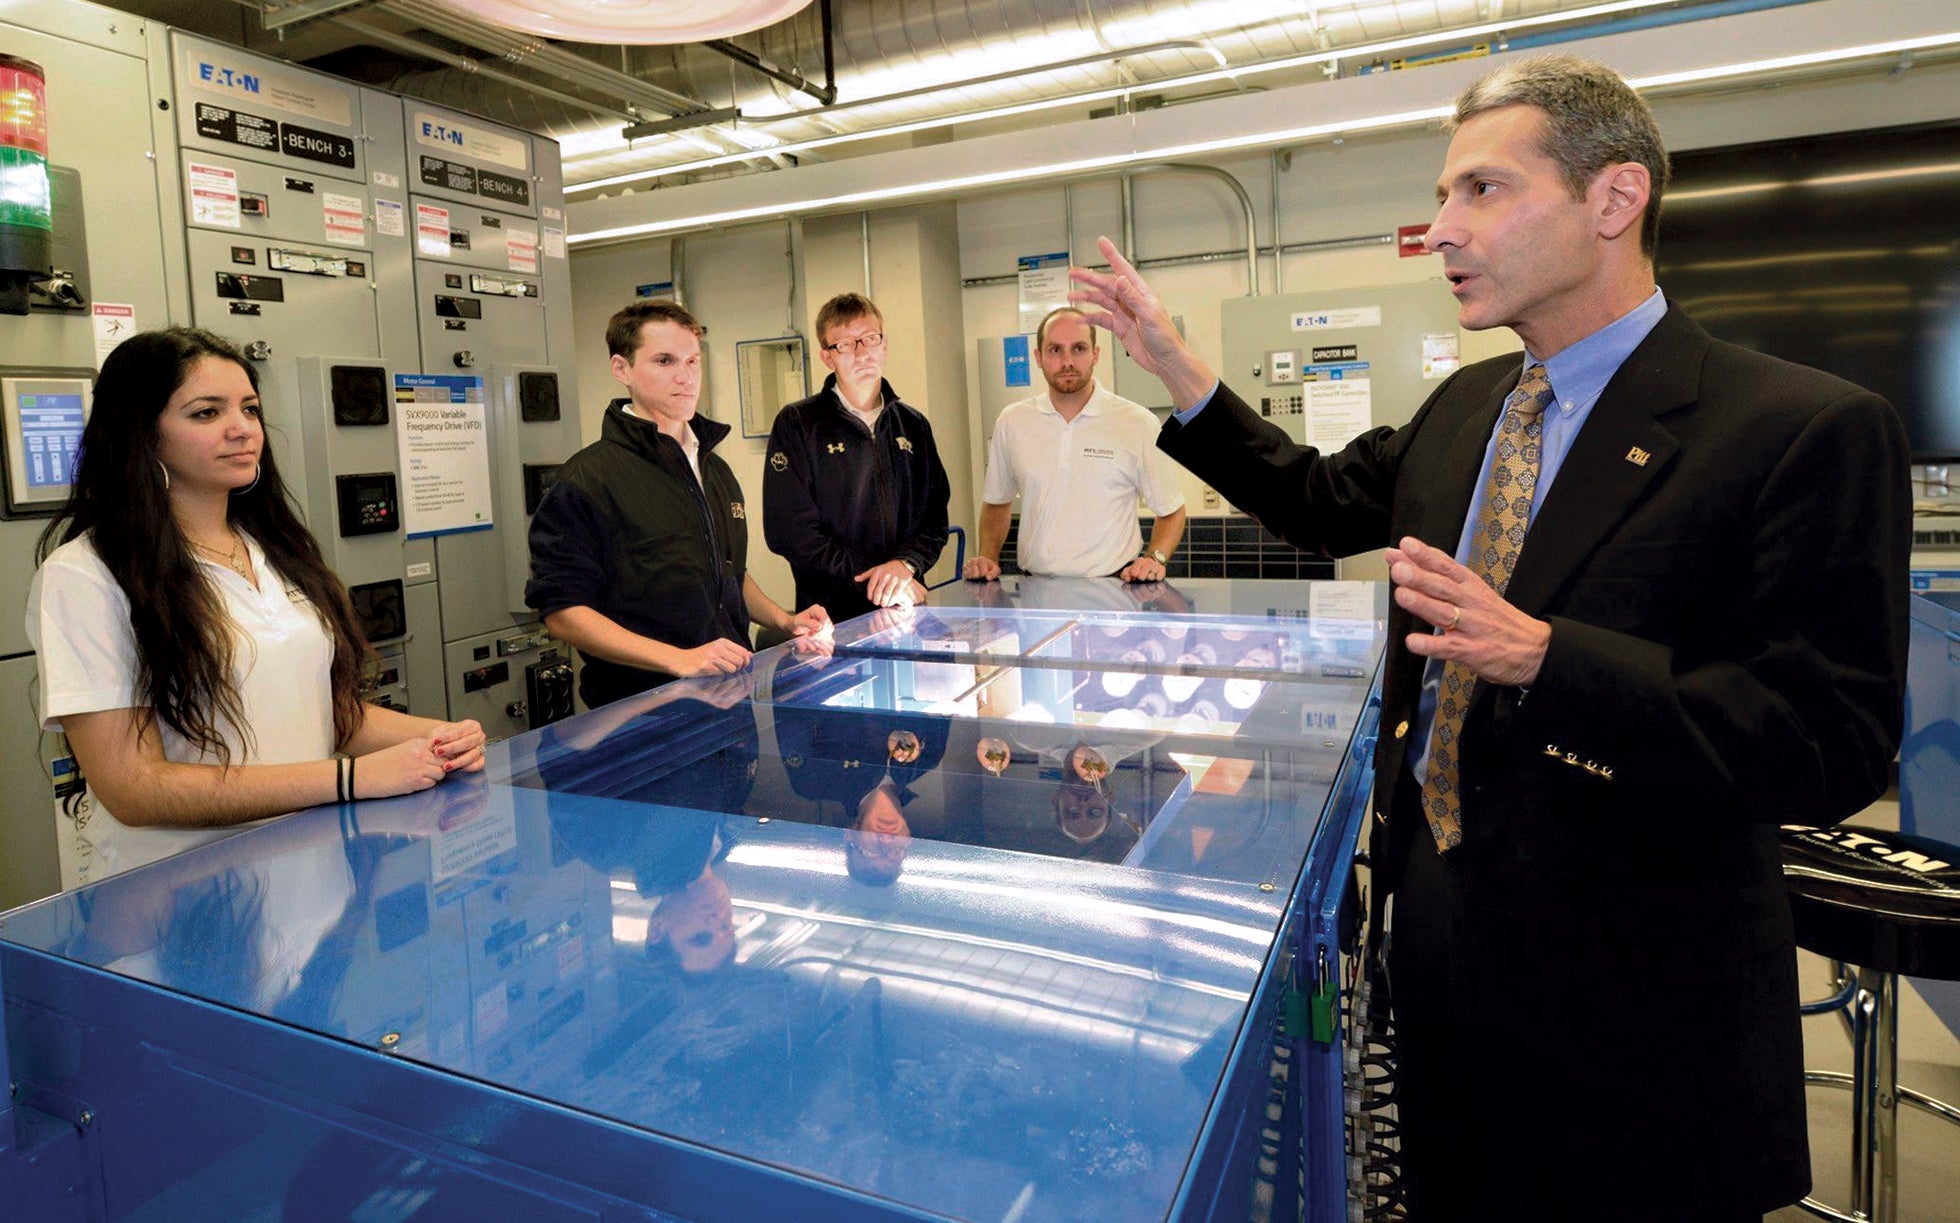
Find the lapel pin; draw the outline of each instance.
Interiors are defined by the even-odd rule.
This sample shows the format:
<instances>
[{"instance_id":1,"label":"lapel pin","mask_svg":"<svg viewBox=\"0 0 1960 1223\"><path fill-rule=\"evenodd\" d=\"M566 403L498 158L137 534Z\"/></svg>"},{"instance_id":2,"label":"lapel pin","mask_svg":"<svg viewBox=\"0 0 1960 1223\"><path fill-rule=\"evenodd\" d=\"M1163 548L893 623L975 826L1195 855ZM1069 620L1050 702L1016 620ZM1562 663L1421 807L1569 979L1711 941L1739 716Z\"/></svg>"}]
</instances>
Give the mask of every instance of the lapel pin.
<instances>
[{"instance_id":1,"label":"lapel pin","mask_svg":"<svg viewBox=\"0 0 1960 1223\"><path fill-rule=\"evenodd\" d=\"M1648 462L1651 456L1649 452L1636 446L1629 449L1625 457L1627 461L1643 468Z\"/></svg>"}]
</instances>

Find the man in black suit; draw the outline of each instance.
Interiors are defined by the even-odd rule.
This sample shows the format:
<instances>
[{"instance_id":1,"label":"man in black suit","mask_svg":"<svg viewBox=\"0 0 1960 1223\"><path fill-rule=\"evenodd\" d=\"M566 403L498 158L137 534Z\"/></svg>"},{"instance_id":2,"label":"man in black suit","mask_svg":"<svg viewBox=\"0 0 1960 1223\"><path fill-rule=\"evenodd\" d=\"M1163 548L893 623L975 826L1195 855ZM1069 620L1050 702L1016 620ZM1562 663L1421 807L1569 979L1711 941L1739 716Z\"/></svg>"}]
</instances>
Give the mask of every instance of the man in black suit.
<instances>
[{"instance_id":1,"label":"man in black suit","mask_svg":"<svg viewBox=\"0 0 1960 1223\"><path fill-rule=\"evenodd\" d=\"M1882 794L1901 729L1907 639L1908 453L1899 419L1882 399L1838 379L1712 340L1655 288L1652 259L1668 162L1651 111L1610 69L1550 56L1501 68L1460 96L1427 246L1441 255L1465 328L1512 327L1527 351L1460 369L1400 428L1369 431L1335 455L1302 448L1250 411L1183 343L1151 290L1106 240L1110 275L1076 271L1077 293L1181 405L1159 445L1297 546L1339 556L1387 544L1394 588L1372 839L1377 885L1394 893L1389 968L1400 1047L1404 1170L1416 1219L1756 1219L1809 1187L1792 925L1781 887L1778 824L1835 824Z\"/></svg>"}]
</instances>

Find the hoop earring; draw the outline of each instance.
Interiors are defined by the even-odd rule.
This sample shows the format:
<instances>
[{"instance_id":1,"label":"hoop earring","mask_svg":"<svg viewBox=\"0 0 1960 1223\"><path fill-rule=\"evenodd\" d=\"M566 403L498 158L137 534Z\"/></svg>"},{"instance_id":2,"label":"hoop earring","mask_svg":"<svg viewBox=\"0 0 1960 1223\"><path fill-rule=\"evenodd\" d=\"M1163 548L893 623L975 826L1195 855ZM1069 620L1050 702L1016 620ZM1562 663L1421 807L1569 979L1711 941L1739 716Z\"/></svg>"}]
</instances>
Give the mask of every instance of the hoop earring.
<instances>
[{"instance_id":1,"label":"hoop earring","mask_svg":"<svg viewBox=\"0 0 1960 1223\"><path fill-rule=\"evenodd\" d=\"M255 464L255 473L254 480L243 488L232 490L230 496L237 496L248 493L257 486L262 475L262 464Z\"/></svg>"},{"instance_id":2,"label":"hoop earring","mask_svg":"<svg viewBox=\"0 0 1960 1223\"><path fill-rule=\"evenodd\" d=\"M160 458L154 461L156 461L162 475L164 491L168 492L171 487L171 479L169 471L166 465L165 466Z\"/></svg>"}]
</instances>

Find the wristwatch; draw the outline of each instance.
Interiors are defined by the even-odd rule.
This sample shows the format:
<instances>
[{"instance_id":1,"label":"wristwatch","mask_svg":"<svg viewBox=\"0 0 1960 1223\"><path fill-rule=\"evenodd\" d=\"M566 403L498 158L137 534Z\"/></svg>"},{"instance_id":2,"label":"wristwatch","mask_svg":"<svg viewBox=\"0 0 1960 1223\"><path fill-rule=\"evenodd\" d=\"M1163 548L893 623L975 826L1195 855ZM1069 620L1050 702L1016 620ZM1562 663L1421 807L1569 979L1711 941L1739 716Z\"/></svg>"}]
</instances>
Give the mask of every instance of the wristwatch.
<instances>
[{"instance_id":1,"label":"wristwatch","mask_svg":"<svg viewBox=\"0 0 1960 1223\"><path fill-rule=\"evenodd\" d=\"M1154 549L1149 549L1146 554L1149 558L1154 560L1161 564L1167 565L1168 560L1168 556L1160 550Z\"/></svg>"}]
</instances>

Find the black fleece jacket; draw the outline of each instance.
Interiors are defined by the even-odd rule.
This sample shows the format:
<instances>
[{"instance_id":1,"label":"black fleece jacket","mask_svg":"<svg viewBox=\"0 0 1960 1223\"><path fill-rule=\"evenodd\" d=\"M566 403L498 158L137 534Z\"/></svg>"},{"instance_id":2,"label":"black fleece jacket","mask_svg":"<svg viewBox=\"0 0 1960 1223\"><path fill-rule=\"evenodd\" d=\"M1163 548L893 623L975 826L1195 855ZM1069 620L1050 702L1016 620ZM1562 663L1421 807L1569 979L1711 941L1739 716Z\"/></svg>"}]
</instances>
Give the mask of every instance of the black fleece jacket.
<instances>
[{"instance_id":1,"label":"black fleece jacket","mask_svg":"<svg viewBox=\"0 0 1960 1223\"><path fill-rule=\"evenodd\" d=\"M721 637L750 645L744 589L747 549L746 512L742 490L727 463L712 452L730 426L696 416L691 425L699 445L700 481L696 481L680 445L649 422L627 413L621 398L607 407L600 439L567 459L534 515L529 534L532 576L525 591L526 603L544 615L575 606L589 606L629 630L680 649L691 649ZM585 655L580 693L589 709L662 685L675 677Z\"/></svg>"},{"instance_id":2,"label":"black fleece jacket","mask_svg":"<svg viewBox=\"0 0 1960 1223\"><path fill-rule=\"evenodd\" d=\"M788 560L795 578L797 607L818 603L838 622L871 610L864 584L854 581L855 574L893 559L906 559L921 576L936 562L947 541L950 486L925 415L899 399L886 382L880 385L885 407L872 431L843 406L831 375L818 393L781 410L771 432L763 486L765 537L770 549Z\"/></svg>"}]
</instances>

